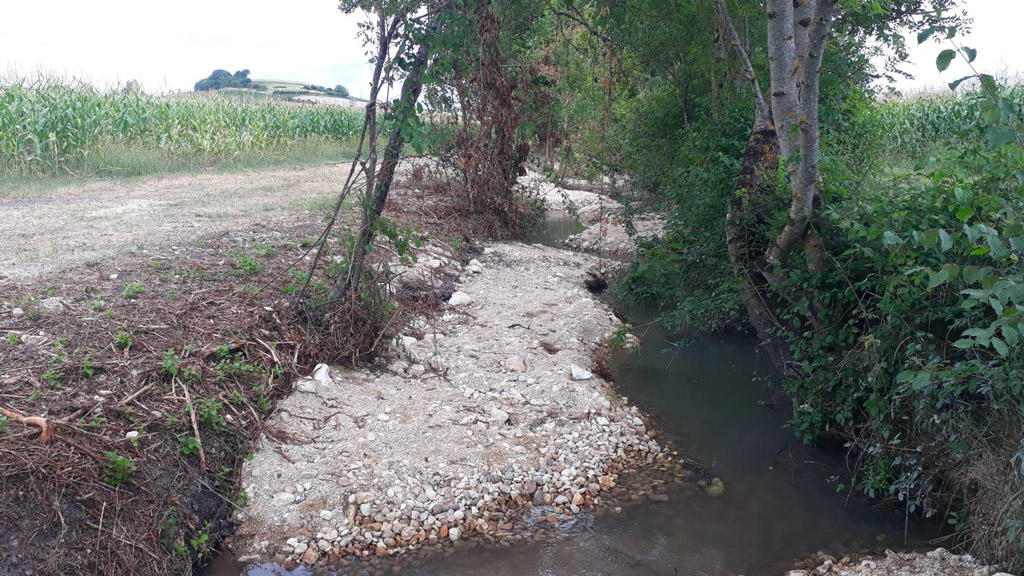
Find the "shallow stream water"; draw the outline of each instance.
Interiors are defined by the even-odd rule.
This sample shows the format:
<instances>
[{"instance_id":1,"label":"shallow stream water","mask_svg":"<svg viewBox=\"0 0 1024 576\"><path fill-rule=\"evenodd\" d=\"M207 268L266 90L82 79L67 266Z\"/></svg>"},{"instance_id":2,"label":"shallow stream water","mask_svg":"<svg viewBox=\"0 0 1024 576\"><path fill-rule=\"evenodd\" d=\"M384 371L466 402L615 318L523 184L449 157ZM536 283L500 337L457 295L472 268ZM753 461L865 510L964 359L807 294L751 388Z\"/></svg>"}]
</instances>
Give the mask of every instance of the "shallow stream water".
<instances>
[{"instance_id":1,"label":"shallow stream water","mask_svg":"<svg viewBox=\"0 0 1024 576\"><path fill-rule=\"evenodd\" d=\"M726 491L713 497L690 482L668 489L669 501L629 503L601 515L581 514L573 524L550 531L544 540L502 548L467 547L410 566L396 566L387 572L411 576L522 576L661 575L754 576L781 575L797 560L823 550L832 555L920 547L933 530L838 492L832 477L847 475L841 453L803 447L785 426L789 410L784 398L774 398L766 383L773 375L769 362L758 354L755 340L746 335L707 336L691 335L686 346L675 348L648 311L632 310L629 317L643 343L640 352L614 354L609 363L618 390L654 418L660 430L680 453L707 467L711 475L722 478ZM306 568L287 571L276 565L239 566L224 556L207 573L215 576L311 574ZM548 225L526 240L555 246L580 228L567 214L549 216ZM339 574L374 574L377 569L365 566L340 570Z\"/></svg>"}]
</instances>

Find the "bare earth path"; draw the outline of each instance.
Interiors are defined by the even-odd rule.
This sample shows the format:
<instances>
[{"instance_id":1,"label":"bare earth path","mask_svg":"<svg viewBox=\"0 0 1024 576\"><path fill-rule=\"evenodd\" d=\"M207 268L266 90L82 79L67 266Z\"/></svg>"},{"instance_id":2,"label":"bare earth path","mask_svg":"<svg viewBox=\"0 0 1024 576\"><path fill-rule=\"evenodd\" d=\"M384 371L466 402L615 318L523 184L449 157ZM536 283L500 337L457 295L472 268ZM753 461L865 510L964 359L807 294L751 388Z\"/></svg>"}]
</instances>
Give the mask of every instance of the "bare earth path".
<instances>
[{"instance_id":1,"label":"bare earth path","mask_svg":"<svg viewBox=\"0 0 1024 576\"><path fill-rule=\"evenodd\" d=\"M58 189L46 196L28 199L0 199L0 279L25 279L140 247L151 248L193 240L200 234L245 228L312 209L330 200L340 189L344 173L337 164L311 167L283 168L210 174L189 174L124 181L88 182Z\"/></svg>"}]
</instances>

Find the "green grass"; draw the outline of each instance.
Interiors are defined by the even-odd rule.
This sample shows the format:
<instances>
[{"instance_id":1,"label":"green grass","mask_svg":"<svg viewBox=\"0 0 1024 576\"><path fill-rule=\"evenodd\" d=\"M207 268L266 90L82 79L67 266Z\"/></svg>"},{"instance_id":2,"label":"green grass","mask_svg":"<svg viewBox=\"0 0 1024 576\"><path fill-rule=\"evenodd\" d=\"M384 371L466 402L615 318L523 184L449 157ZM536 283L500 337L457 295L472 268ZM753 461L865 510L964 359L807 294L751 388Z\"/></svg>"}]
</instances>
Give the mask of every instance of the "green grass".
<instances>
[{"instance_id":1,"label":"green grass","mask_svg":"<svg viewBox=\"0 0 1024 576\"><path fill-rule=\"evenodd\" d=\"M221 173L278 167L302 167L349 161L355 153L355 142L307 138L286 143L269 150L249 151L225 158L208 159L184 157L158 149L140 148L117 142L103 144L86 159L69 167L67 172L56 174L20 171L0 170L0 199L16 200L48 195L63 187L78 186L92 182L140 180L144 178L192 173Z\"/></svg>"}]
</instances>

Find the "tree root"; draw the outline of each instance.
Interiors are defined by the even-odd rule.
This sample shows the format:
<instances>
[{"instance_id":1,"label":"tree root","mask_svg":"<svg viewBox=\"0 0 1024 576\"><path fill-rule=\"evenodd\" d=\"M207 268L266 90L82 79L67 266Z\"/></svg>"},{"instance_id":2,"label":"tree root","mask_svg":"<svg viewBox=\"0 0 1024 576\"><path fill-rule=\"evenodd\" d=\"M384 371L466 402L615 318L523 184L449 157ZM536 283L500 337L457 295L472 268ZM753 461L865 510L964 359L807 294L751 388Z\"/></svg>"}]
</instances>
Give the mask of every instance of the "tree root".
<instances>
[{"instance_id":1,"label":"tree root","mask_svg":"<svg viewBox=\"0 0 1024 576\"><path fill-rule=\"evenodd\" d=\"M42 443L48 443L52 441L54 434L54 428L44 417L33 416L27 417L13 411L0 407L0 414L7 418L15 421L27 426L35 427L40 429L40 435L37 439Z\"/></svg>"}]
</instances>

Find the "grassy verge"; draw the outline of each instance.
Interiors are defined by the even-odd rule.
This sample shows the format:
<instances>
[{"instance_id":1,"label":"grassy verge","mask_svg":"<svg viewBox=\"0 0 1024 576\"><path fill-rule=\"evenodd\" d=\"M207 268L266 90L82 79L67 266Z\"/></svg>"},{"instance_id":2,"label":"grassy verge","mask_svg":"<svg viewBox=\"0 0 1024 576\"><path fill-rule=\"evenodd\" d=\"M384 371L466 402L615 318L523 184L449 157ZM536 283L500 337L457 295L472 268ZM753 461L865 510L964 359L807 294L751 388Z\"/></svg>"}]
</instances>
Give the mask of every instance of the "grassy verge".
<instances>
[{"instance_id":1,"label":"grassy verge","mask_svg":"<svg viewBox=\"0 0 1024 576\"><path fill-rule=\"evenodd\" d=\"M134 146L123 142L110 142L103 144L81 161L59 173L46 173L11 170L0 170L0 199L21 199L46 195L60 188L100 180L118 180L189 173L225 172L277 167L298 167L350 161L355 151L355 142L307 138L285 143L268 150L251 150L224 157L209 159L182 156L164 150Z\"/></svg>"}]
</instances>

